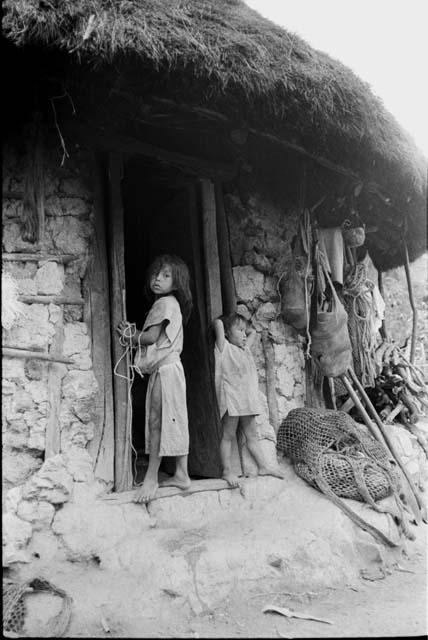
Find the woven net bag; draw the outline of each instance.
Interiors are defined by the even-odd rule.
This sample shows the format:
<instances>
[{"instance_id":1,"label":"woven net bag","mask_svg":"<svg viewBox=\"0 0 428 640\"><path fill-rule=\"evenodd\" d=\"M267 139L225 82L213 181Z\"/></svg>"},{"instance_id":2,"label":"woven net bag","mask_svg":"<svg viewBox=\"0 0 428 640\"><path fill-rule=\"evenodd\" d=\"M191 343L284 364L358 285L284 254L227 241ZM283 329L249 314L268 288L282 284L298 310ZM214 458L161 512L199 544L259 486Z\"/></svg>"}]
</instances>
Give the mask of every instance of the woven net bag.
<instances>
[{"instance_id":1,"label":"woven net bag","mask_svg":"<svg viewBox=\"0 0 428 640\"><path fill-rule=\"evenodd\" d=\"M291 410L280 426L277 438L277 447L291 460L298 475L327 495L358 524L374 534L373 528L366 523L338 498L347 498L367 502L377 511L389 513L402 525L403 531L407 531L403 514L402 504L398 494L400 483L398 472L391 460L388 450L370 435L345 412L319 409L300 408ZM396 498L397 510L377 505L376 502L392 494ZM377 536L392 546L396 546L376 530Z\"/></svg>"}]
</instances>

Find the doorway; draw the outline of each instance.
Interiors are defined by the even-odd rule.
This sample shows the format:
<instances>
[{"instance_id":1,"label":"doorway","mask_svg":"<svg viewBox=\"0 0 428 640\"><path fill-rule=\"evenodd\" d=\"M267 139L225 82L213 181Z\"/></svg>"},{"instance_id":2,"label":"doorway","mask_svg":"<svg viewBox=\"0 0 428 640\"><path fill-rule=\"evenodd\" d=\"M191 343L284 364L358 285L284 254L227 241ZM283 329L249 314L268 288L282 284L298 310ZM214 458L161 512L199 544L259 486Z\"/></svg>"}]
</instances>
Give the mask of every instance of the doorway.
<instances>
[{"instance_id":1,"label":"doorway","mask_svg":"<svg viewBox=\"0 0 428 640\"><path fill-rule=\"evenodd\" d=\"M220 461L219 457L220 425L214 387L213 342L207 316L206 293L204 281L204 258L201 240L200 208L196 179L172 167L135 155L126 160L123 168L122 195L124 215L124 246L127 318L141 329L152 302L145 295L145 275L148 267L155 257L162 254L175 254L184 260L189 267L193 300L193 310L188 323L184 328L184 349L181 357L186 378L190 444L189 451L189 472L192 478L220 477ZM134 450L138 453L137 466L143 467L147 459L144 452L145 398L148 377L136 375L132 390L133 413L132 428L132 441ZM172 459L163 458L161 470L167 473L173 473Z\"/></svg>"}]
</instances>

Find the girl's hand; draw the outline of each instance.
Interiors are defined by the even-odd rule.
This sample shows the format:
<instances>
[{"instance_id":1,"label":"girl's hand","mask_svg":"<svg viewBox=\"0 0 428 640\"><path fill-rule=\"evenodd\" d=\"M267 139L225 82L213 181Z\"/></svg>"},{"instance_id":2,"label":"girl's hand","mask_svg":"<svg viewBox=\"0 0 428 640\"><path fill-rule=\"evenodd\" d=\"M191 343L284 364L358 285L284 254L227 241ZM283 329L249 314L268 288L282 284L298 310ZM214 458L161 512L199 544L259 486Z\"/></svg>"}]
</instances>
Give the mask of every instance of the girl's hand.
<instances>
[{"instance_id":1,"label":"girl's hand","mask_svg":"<svg viewBox=\"0 0 428 640\"><path fill-rule=\"evenodd\" d=\"M121 336L122 336L127 326L127 322L123 320L117 325L116 329L117 333Z\"/></svg>"}]
</instances>

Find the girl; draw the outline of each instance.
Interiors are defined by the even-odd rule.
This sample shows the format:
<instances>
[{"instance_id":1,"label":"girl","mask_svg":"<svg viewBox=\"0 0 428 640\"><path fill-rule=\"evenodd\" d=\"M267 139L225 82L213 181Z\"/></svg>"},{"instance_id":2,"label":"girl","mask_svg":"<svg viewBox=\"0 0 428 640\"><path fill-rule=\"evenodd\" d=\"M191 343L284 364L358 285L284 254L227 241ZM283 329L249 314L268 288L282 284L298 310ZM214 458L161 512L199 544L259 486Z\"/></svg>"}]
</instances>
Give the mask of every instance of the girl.
<instances>
[{"instance_id":1,"label":"girl","mask_svg":"<svg viewBox=\"0 0 428 640\"><path fill-rule=\"evenodd\" d=\"M256 334L254 329L247 330L247 323L244 317L236 313L233 313L215 320L213 324L216 338L215 347L215 375L216 393L222 422L223 434L220 446L220 454L223 470L222 476L232 488L239 486L238 477L232 472L231 463L232 443L235 438L239 422L246 438L247 447L257 464L259 475L271 475L281 478L285 477L280 471L267 466L260 444L255 416L261 413L260 403L258 397L258 378L255 364L250 348Z\"/></svg>"},{"instance_id":2,"label":"girl","mask_svg":"<svg viewBox=\"0 0 428 640\"><path fill-rule=\"evenodd\" d=\"M147 503L155 496L158 486L158 470L163 456L176 456L176 470L173 477L162 483L162 486L174 486L184 489L189 488L190 482L187 467L189 441L185 378L180 356L183 346L183 322L187 323L192 307L192 298L189 283L189 272L185 263L178 256L162 255L155 259L148 271L146 282L146 293L154 295L155 300L146 318L142 331L137 331L132 342L138 346L134 364L139 372L150 374L147 390L146 405L145 449L149 456L149 465L142 485L138 490L133 501ZM123 334L127 323L121 322L118 326L118 331Z\"/></svg>"}]
</instances>

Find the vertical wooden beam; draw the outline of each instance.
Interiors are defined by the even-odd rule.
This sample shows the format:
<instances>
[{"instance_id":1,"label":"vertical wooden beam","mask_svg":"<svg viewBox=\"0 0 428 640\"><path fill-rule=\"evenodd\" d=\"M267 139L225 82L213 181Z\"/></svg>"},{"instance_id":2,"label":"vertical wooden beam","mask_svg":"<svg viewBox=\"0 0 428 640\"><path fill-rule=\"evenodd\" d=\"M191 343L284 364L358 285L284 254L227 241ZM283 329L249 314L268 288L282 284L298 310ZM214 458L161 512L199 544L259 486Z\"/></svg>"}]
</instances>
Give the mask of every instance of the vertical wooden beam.
<instances>
[{"instance_id":1,"label":"vertical wooden beam","mask_svg":"<svg viewBox=\"0 0 428 640\"><path fill-rule=\"evenodd\" d=\"M219 260L217 235L216 206L215 191L213 182L208 179L201 179L200 184L202 208L202 220L203 242L205 262L206 285L208 320L209 324L215 318L221 315L223 311L221 291L220 265Z\"/></svg>"},{"instance_id":2,"label":"vertical wooden beam","mask_svg":"<svg viewBox=\"0 0 428 640\"><path fill-rule=\"evenodd\" d=\"M108 154L109 211L109 243L111 319L113 364L117 365L124 351L116 336L115 329L126 313L123 307L123 292L125 288L124 237L124 216L121 189L122 173L123 169L121 156L117 154ZM123 358L116 368L118 375L114 375L113 386L115 429L115 491L129 491L132 487L132 466L128 413L128 386L125 378L128 374L125 362Z\"/></svg>"},{"instance_id":3,"label":"vertical wooden beam","mask_svg":"<svg viewBox=\"0 0 428 640\"><path fill-rule=\"evenodd\" d=\"M94 237L92 245L91 260L88 265L85 281L85 294L84 319L88 326L91 340L91 351L94 373L98 383L98 390L94 406L95 422L94 436L87 447L93 459L94 473L97 478L112 484L114 480L114 417L111 348L111 336L109 290L106 230L105 226L106 200L104 193L104 181L105 177L100 158L94 158Z\"/></svg>"},{"instance_id":4,"label":"vertical wooden beam","mask_svg":"<svg viewBox=\"0 0 428 640\"><path fill-rule=\"evenodd\" d=\"M45 457L46 459L59 453L60 451L60 436L59 417L61 398L62 380L67 371L66 365L58 363L49 362L48 383L48 412L46 428L46 438ZM61 306L60 316L58 317L55 334L50 349L52 353L61 354L64 340L63 309Z\"/></svg>"},{"instance_id":5,"label":"vertical wooden beam","mask_svg":"<svg viewBox=\"0 0 428 640\"><path fill-rule=\"evenodd\" d=\"M216 209L217 217L217 230L218 248L223 308L224 313L229 314L235 311L237 306L235 284L233 276L230 248L229 232L224 204L222 183L216 181L215 188Z\"/></svg>"}]
</instances>

